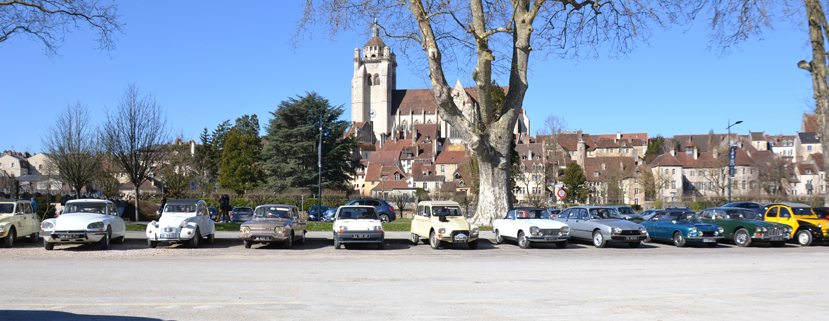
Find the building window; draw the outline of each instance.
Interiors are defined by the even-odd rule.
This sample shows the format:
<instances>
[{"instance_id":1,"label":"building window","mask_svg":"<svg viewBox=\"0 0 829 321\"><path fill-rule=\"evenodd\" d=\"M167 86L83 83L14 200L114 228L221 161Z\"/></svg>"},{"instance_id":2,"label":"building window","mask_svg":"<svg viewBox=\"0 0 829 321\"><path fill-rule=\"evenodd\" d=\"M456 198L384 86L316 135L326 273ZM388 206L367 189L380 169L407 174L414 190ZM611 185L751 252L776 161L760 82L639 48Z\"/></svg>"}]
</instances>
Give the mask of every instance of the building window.
<instances>
[{"instance_id":1,"label":"building window","mask_svg":"<svg viewBox=\"0 0 829 321\"><path fill-rule=\"evenodd\" d=\"M441 172L445 172L445 165L441 165Z\"/></svg>"},{"instance_id":2,"label":"building window","mask_svg":"<svg viewBox=\"0 0 829 321\"><path fill-rule=\"evenodd\" d=\"M428 189L427 184L425 181L423 184L423 189Z\"/></svg>"},{"instance_id":3,"label":"building window","mask_svg":"<svg viewBox=\"0 0 829 321\"><path fill-rule=\"evenodd\" d=\"M395 174L395 180L400 180L400 174Z\"/></svg>"},{"instance_id":4,"label":"building window","mask_svg":"<svg viewBox=\"0 0 829 321\"><path fill-rule=\"evenodd\" d=\"M669 174L669 169L665 169L665 174Z\"/></svg>"},{"instance_id":5,"label":"building window","mask_svg":"<svg viewBox=\"0 0 829 321\"><path fill-rule=\"evenodd\" d=\"M813 150L813 146L809 145L808 147L807 145L807 151L812 151Z\"/></svg>"},{"instance_id":6,"label":"building window","mask_svg":"<svg viewBox=\"0 0 829 321\"><path fill-rule=\"evenodd\" d=\"M669 188L669 184L667 181L663 184L666 185L664 187L665 189Z\"/></svg>"},{"instance_id":7,"label":"building window","mask_svg":"<svg viewBox=\"0 0 829 321\"><path fill-rule=\"evenodd\" d=\"M744 181L742 181L742 189L746 189L746 182Z\"/></svg>"},{"instance_id":8,"label":"building window","mask_svg":"<svg viewBox=\"0 0 829 321\"><path fill-rule=\"evenodd\" d=\"M806 172L808 174L812 174L812 170L811 169L807 169Z\"/></svg>"},{"instance_id":9,"label":"building window","mask_svg":"<svg viewBox=\"0 0 829 321\"><path fill-rule=\"evenodd\" d=\"M742 168L742 174L745 175L746 173L746 169L744 168Z\"/></svg>"},{"instance_id":10,"label":"building window","mask_svg":"<svg viewBox=\"0 0 829 321\"><path fill-rule=\"evenodd\" d=\"M440 188L440 184L439 182L435 182L434 184L436 189L439 189Z\"/></svg>"},{"instance_id":11,"label":"building window","mask_svg":"<svg viewBox=\"0 0 829 321\"><path fill-rule=\"evenodd\" d=\"M599 172L594 172L594 177L599 177Z\"/></svg>"},{"instance_id":12,"label":"building window","mask_svg":"<svg viewBox=\"0 0 829 321\"><path fill-rule=\"evenodd\" d=\"M639 200L640 199L636 198L634 200L634 205L639 205Z\"/></svg>"},{"instance_id":13,"label":"building window","mask_svg":"<svg viewBox=\"0 0 829 321\"><path fill-rule=\"evenodd\" d=\"M39 164L38 167L39 170L42 170L43 168L43 164Z\"/></svg>"},{"instance_id":14,"label":"building window","mask_svg":"<svg viewBox=\"0 0 829 321\"><path fill-rule=\"evenodd\" d=\"M689 173L690 176L694 176L694 170L690 170Z\"/></svg>"},{"instance_id":15,"label":"building window","mask_svg":"<svg viewBox=\"0 0 829 321\"><path fill-rule=\"evenodd\" d=\"M672 169L672 173L670 174L675 174L676 172L676 170L674 169Z\"/></svg>"},{"instance_id":16,"label":"building window","mask_svg":"<svg viewBox=\"0 0 829 321\"><path fill-rule=\"evenodd\" d=\"M378 183L376 181L372 181L372 185L376 185Z\"/></svg>"},{"instance_id":17,"label":"building window","mask_svg":"<svg viewBox=\"0 0 829 321\"><path fill-rule=\"evenodd\" d=\"M634 189L634 194L637 195L635 194L639 194L639 189L637 188Z\"/></svg>"},{"instance_id":18,"label":"building window","mask_svg":"<svg viewBox=\"0 0 829 321\"><path fill-rule=\"evenodd\" d=\"M16 164L14 163L10 163L10 167L13 168L14 168Z\"/></svg>"},{"instance_id":19,"label":"building window","mask_svg":"<svg viewBox=\"0 0 829 321\"><path fill-rule=\"evenodd\" d=\"M0 168L3 168L4 166L2 162L0 162Z\"/></svg>"}]
</instances>

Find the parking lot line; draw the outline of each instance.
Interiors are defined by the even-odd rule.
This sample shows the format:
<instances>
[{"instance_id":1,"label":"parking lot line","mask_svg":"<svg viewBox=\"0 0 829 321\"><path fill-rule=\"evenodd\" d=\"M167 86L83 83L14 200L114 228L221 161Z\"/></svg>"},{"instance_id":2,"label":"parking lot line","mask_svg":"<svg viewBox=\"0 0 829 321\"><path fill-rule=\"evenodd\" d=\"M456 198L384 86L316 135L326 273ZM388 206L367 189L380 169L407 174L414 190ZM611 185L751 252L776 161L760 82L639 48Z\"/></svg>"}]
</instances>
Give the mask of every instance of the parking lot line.
<instances>
[{"instance_id":1,"label":"parking lot line","mask_svg":"<svg viewBox=\"0 0 829 321\"><path fill-rule=\"evenodd\" d=\"M136 303L132 302L128 303L111 302L107 303L48 303L26 304L0 304L0 306L29 306L33 307L48 306L94 306L98 307L103 306L208 306L212 305L227 306L258 305L294 305L305 304L302 302L212 302L190 303L179 302L171 303L158 302Z\"/></svg>"}]
</instances>

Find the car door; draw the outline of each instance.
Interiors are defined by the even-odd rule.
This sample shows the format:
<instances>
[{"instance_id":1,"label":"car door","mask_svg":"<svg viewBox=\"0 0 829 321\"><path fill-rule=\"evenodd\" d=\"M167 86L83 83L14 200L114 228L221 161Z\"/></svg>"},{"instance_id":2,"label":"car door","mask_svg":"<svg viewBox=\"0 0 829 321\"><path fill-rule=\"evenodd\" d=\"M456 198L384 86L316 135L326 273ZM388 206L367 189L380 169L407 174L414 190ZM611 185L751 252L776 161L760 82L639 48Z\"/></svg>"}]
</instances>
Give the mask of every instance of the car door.
<instances>
[{"instance_id":1,"label":"car door","mask_svg":"<svg viewBox=\"0 0 829 321\"><path fill-rule=\"evenodd\" d=\"M585 232L586 224L586 220L588 216L587 210L583 208L578 208L570 211L568 218L566 223L570 226L571 230L571 236L579 238L588 239L592 236L588 236Z\"/></svg>"},{"instance_id":2,"label":"car door","mask_svg":"<svg viewBox=\"0 0 829 321\"><path fill-rule=\"evenodd\" d=\"M506 236L512 238L517 238L517 231L516 210L510 210L502 221L503 222L501 230L499 232L502 236Z\"/></svg>"},{"instance_id":3,"label":"car door","mask_svg":"<svg viewBox=\"0 0 829 321\"><path fill-rule=\"evenodd\" d=\"M780 207L778 206L771 206L766 212L764 216L764 220L770 222L779 223L778 220L778 212Z\"/></svg>"},{"instance_id":4,"label":"car door","mask_svg":"<svg viewBox=\"0 0 829 321\"><path fill-rule=\"evenodd\" d=\"M779 223L785 224L793 227L794 230L796 230L800 227L797 221L793 216L791 212L787 206L779 206L779 210L777 219Z\"/></svg>"},{"instance_id":5,"label":"car door","mask_svg":"<svg viewBox=\"0 0 829 321\"><path fill-rule=\"evenodd\" d=\"M298 212L296 208L292 208L292 220L291 227L294 232L294 236L297 237L301 237L304 232L306 228L306 224L299 216Z\"/></svg>"},{"instance_id":6,"label":"car door","mask_svg":"<svg viewBox=\"0 0 829 321\"><path fill-rule=\"evenodd\" d=\"M118 216L117 207L112 203L108 203L107 208L110 221L110 225L113 229L113 235L121 236L125 236L125 224L122 218Z\"/></svg>"},{"instance_id":7,"label":"car door","mask_svg":"<svg viewBox=\"0 0 829 321\"><path fill-rule=\"evenodd\" d=\"M26 235L39 231L39 223L37 219L37 215L33 208L33 206L29 203L27 203L24 211L26 226L27 224Z\"/></svg>"},{"instance_id":8,"label":"car door","mask_svg":"<svg viewBox=\"0 0 829 321\"><path fill-rule=\"evenodd\" d=\"M431 227L431 206L425 205L427 206L423 206L423 210L421 218L422 220L418 227L418 234L424 237L429 237L429 232Z\"/></svg>"},{"instance_id":9,"label":"car door","mask_svg":"<svg viewBox=\"0 0 829 321\"><path fill-rule=\"evenodd\" d=\"M205 235L210 233L209 227L207 221L209 217L209 213L204 203L199 203L197 209L197 225L199 226L200 234L202 234L197 236Z\"/></svg>"}]
</instances>

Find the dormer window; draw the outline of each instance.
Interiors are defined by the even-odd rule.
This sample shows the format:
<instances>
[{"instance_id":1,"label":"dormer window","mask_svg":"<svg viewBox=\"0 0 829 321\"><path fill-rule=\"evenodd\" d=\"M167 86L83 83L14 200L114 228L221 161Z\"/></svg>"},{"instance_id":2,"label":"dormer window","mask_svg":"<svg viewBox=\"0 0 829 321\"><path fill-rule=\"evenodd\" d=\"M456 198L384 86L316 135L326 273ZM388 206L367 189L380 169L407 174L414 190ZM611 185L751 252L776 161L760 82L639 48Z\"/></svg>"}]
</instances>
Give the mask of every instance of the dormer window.
<instances>
[{"instance_id":1,"label":"dormer window","mask_svg":"<svg viewBox=\"0 0 829 321\"><path fill-rule=\"evenodd\" d=\"M806 172L808 174L812 174L812 170L811 169L807 169Z\"/></svg>"},{"instance_id":2,"label":"dormer window","mask_svg":"<svg viewBox=\"0 0 829 321\"><path fill-rule=\"evenodd\" d=\"M395 180L400 180L400 174L395 174Z\"/></svg>"},{"instance_id":3,"label":"dormer window","mask_svg":"<svg viewBox=\"0 0 829 321\"><path fill-rule=\"evenodd\" d=\"M594 173L594 177L599 177L599 172L597 171L595 172Z\"/></svg>"}]
</instances>

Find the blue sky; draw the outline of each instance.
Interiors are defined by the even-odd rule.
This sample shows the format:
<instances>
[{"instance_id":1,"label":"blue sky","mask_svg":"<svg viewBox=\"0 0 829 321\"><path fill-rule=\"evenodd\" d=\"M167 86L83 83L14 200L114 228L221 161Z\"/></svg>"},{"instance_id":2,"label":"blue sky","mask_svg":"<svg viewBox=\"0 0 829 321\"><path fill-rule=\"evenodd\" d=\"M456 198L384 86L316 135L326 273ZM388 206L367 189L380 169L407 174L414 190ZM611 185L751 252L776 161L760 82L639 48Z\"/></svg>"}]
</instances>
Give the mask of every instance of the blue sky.
<instances>
[{"instance_id":1,"label":"blue sky","mask_svg":"<svg viewBox=\"0 0 829 321\"><path fill-rule=\"evenodd\" d=\"M98 52L91 32L77 31L67 36L59 56L46 57L41 44L20 35L0 45L0 111L5 117L0 150L41 152L41 137L62 108L79 101L89 106L95 123L102 121L105 108L113 109L127 84L134 81L144 92L151 92L166 110L175 132L196 139L204 126L211 130L222 121L246 114L258 114L263 127L281 100L313 90L346 109L343 117L350 117L350 89L353 49L366 43L368 31L342 33L334 43L318 35L297 49L289 45L302 2L272 1L254 2L255 7L231 5L221 2L183 1L121 1L125 34L119 35L118 48L109 54ZM707 50L707 32L700 23L693 27L677 27L667 32L656 32L649 42L622 59L603 58L577 61L533 56L529 80L530 86L524 104L535 131L549 114L563 117L570 126L589 133L642 132L665 135L724 132L728 119L745 121L733 130L745 134L750 130L778 134L793 134L800 129L801 114L810 108L811 85L808 73L795 67L797 62L810 56L806 35L788 23L779 23L776 30L764 33L764 40L751 39L734 52L723 57ZM399 57L398 89L425 88L429 84ZM473 84L468 75L461 75L463 84ZM459 75L452 75L451 85Z\"/></svg>"}]
</instances>

